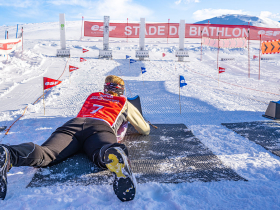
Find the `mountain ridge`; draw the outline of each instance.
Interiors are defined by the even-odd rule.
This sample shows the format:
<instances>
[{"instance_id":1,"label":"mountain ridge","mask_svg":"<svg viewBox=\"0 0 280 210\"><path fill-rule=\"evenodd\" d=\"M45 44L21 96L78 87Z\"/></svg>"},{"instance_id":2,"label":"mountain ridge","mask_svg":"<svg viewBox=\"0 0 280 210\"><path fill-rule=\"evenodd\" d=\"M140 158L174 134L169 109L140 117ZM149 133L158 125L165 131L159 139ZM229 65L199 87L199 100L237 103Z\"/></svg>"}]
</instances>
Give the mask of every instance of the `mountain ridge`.
<instances>
[{"instance_id":1,"label":"mountain ridge","mask_svg":"<svg viewBox=\"0 0 280 210\"><path fill-rule=\"evenodd\" d=\"M195 24L207 24L209 20L210 25L211 24L216 24L235 25L248 25L249 22L251 26L265 27L276 28L280 28L280 20L279 22L272 20L268 18L262 18L255 16L244 15L236 14L227 14L229 15L225 15L214 17L215 18L206 19L202 21L195 22Z\"/></svg>"}]
</instances>

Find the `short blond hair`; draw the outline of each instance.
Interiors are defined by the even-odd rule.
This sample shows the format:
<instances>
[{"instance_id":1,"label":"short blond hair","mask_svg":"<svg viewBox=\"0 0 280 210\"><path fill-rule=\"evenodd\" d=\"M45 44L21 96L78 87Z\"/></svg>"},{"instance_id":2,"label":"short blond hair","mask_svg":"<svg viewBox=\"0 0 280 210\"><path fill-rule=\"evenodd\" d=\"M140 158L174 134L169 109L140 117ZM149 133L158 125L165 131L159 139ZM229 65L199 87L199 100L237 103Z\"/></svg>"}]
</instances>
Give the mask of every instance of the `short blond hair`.
<instances>
[{"instance_id":1,"label":"short blond hair","mask_svg":"<svg viewBox=\"0 0 280 210\"><path fill-rule=\"evenodd\" d=\"M123 79L117 76L113 75L110 75L105 78L105 83L114 83L122 85L125 85ZM114 96L118 96L118 94L112 91L108 91L107 93L112 95Z\"/></svg>"}]
</instances>

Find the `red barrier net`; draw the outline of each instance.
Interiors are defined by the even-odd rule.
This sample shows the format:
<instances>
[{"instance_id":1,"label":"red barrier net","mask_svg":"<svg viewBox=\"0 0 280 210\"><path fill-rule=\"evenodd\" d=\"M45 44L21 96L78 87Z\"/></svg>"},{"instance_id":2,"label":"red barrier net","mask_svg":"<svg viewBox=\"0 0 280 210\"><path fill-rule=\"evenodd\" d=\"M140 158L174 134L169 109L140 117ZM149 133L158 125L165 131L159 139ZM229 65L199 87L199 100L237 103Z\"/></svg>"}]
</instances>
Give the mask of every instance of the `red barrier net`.
<instances>
[{"instance_id":1,"label":"red barrier net","mask_svg":"<svg viewBox=\"0 0 280 210\"><path fill-rule=\"evenodd\" d=\"M185 38L199 38L203 37L218 38L219 33L221 39L226 39L247 37L251 40L260 40L260 34L269 36L262 41L280 39L280 28L267 28L251 26L233 25L202 24L186 24L185 31ZM179 23L146 23L146 38L179 38ZM109 33L110 37L123 38L139 38L140 23L110 23L109 28ZM93 37L103 37L103 22L94 22L84 21L84 36ZM248 29L250 29L250 34L248 33Z\"/></svg>"},{"instance_id":2,"label":"red barrier net","mask_svg":"<svg viewBox=\"0 0 280 210\"><path fill-rule=\"evenodd\" d=\"M202 40L202 44L205 45L212 47L216 47L216 48L220 47L221 48L243 48L247 47L247 39L245 38L226 39L212 39L207 37L203 37Z\"/></svg>"}]
</instances>

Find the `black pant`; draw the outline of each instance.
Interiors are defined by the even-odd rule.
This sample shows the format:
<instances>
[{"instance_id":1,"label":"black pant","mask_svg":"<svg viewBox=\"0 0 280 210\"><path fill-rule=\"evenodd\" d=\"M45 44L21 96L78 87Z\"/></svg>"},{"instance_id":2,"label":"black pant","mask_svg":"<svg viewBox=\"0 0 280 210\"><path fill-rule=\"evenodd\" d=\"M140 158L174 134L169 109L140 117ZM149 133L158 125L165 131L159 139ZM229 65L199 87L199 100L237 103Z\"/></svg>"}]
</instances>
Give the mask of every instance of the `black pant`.
<instances>
[{"instance_id":1,"label":"black pant","mask_svg":"<svg viewBox=\"0 0 280 210\"><path fill-rule=\"evenodd\" d=\"M85 152L90 159L96 163L99 167L106 168L102 160L104 153L107 148L116 146L120 147L128 154L126 147L122 144L118 144L115 134L108 124L102 121L89 118L73 118L57 129L51 135L41 146L35 144L31 142L17 145L6 146L9 150L11 154L11 162L13 166L26 166L43 167L53 165L58 163L79 152Z\"/></svg>"}]
</instances>

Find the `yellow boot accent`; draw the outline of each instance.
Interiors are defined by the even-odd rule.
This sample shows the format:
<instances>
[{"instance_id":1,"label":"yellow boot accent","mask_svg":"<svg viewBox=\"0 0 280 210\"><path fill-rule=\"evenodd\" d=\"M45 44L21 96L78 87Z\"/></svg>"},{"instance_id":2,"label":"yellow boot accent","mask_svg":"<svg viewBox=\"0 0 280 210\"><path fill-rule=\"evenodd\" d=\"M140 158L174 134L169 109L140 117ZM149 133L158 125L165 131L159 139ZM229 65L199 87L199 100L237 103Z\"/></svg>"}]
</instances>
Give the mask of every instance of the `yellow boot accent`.
<instances>
[{"instance_id":1,"label":"yellow boot accent","mask_svg":"<svg viewBox=\"0 0 280 210\"><path fill-rule=\"evenodd\" d=\"M123 176L122 169L124 166L124 164L119 163L119 161L117 157L113 154L109 154L109 159L114 161L108 164L106 164L107 168L111 171L116 173L114 174L116 174L118 178L121 177L127 178L126 177L124 174Z\"/></svg>"}]
</instances>

